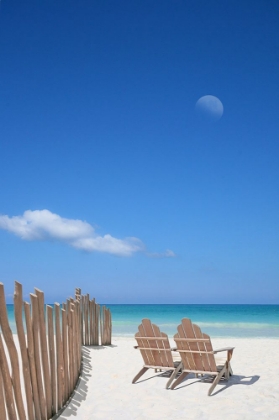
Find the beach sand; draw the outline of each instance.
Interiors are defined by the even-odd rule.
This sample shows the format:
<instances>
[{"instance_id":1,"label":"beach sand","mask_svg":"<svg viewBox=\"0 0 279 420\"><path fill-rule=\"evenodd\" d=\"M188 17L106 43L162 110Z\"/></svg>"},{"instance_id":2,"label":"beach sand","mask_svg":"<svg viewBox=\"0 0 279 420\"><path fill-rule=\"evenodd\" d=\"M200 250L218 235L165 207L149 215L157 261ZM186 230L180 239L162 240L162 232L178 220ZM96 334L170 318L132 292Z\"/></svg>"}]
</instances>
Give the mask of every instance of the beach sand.
<instances>
[{"instance_id":1,"label":"beach sand","mask_svg":"<svg viewBox=\"0 0 279 420\"><path fill-rule=\"evenodd\" d=\"M186 419L213 420L224 419L279 419L279 370L278 361L279 339L242 339L236 338L212 339L214 349L233 345L235 349L231 363L234 374L229 380L219 383L209 398L207 394L210 384L191 375L174 390L165 390L167 380L166 376L150 370L142 376L137 384L130 383L143 364L142 358L139 351L134 349L135 341L131 338L114 338L110 347L84 347L84 361L82 375L78 385L70 401L64 410L53 418L61 420L72 419L80 420L103 419L109 420Z\"/></svg>"}]
</instances>

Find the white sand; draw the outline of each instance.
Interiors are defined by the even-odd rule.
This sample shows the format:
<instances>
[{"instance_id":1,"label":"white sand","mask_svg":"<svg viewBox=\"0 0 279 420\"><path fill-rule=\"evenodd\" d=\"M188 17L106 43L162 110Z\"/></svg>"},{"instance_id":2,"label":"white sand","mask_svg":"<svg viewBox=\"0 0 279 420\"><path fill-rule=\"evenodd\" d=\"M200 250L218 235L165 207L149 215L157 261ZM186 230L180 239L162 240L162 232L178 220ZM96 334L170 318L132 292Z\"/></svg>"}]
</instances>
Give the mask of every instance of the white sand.
<instances>
[{"instance_id":1,"label":"white sand","mask_svg":"<svg viewBox=\"0 0 279 420\"><path fill-rule=\"evenodd\" d=\"M83 373L79 384L70 402L60 415L55 417L60 420L73 419L79 420L104 419L109 420L186 419L213 420L224 419L246 420L253 419L279 419L279 370L278 361L279 339L212 339L213 345L215 349L226 346L236 346L231 363L235 375L227 381L219 383L209 398L207 394L210 384L202 381L192 375L178 386L176 390L165 390L167 378L151 369L143 375L137 384L130 383L142 366L143 362L139 351L132 347L137 343L132 339L114 338L112 347L88 347L84 349L85 359Z\"/></svg>"}]
</instances>

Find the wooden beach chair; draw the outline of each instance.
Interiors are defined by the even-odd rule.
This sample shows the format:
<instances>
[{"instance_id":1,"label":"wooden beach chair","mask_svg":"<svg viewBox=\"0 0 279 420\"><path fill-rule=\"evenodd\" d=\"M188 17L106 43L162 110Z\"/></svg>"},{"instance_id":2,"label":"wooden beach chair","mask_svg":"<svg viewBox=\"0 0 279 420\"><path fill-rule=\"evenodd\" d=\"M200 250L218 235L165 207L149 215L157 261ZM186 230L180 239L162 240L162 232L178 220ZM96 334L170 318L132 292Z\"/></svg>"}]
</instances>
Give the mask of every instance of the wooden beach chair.
<instances>
[{"instance_id":1,"label":"wooden beach chair","mask_svg":"<svg viewBox=\"0 0 279 420\"><path fill-rule=\"evenodd\" d=\"M135 383L149 368L162 371L173 371L165 387L168 388L178 372L182 367L181 361L174 361L172 351L176 351L170 347L168 336L164 333L160 331L159 327L154 324L153 325L149 319L143 319L138 328L138 332L134 335L138 345L134 347L140 350L144 363L143 367L133 379L132 383Z\"/></svg>"},{"instance_id":2,"label":"wooden beach chair","mask_svg":"<svg viewBox=\"0 0 279 420\"><path fill-rule=\"evenodd\" d=\"M202 333L199 327L192 323L190 319L184 318L181 323L177 328L178 332L174 337L177 346L177 350L180 354L183 366L182 372L178 379L172 384L171 389L173 389L182 382L183 379L190 373L205 375L216 376L208 392L209 396L224 375L224 379L229 379L229 376L233 374L230 363L232 356L234 347L229 347L216 350L213 350L210 338L207 334ZM222 351L227 351L227 357L225 362L221 365L217 365L214 355Z\"/></svg>"}]
</instances>

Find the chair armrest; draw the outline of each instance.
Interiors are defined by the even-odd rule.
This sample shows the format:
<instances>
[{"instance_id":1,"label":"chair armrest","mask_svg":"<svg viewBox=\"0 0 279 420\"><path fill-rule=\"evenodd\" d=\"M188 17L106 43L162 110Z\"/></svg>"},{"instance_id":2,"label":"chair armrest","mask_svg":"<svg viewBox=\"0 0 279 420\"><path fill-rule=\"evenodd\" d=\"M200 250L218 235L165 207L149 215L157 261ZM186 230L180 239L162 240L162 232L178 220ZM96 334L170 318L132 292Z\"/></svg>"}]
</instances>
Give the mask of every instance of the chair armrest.
<instances>
[{"instance_id":1,"label":"chair armrest","mask_svg":"<svg viewBox=\"0 0 279 420\"><path fill-rule=\"evenodd\" d=\"M140 346L136 345L138 346L134 346L135 350L136 349Z\"/></svg>"},{"instance_id":2,"label":"chair armrest","mask_svg":"<svg viewBox=\"0 0 279 420\"><path fill-rule=\"evenodd\" d=\"M229 363L232 357L233 353L234 347L226 347L228 348L224 348L212 351L215 353L213 354L219 353L217 352L227 351L227 363Z\"/></svg>"},{"instance_id":3,"label":"chair armrest","mask_svg":"<svg viewBox=\"0 0 279 420\"><path fill-rule=\"evenodd\" d=\"M233 351L234 349L234 347L225 347L227 348L216 349L218 350L213 350L214 354L219 353L217 352L228 351Z\"/></svg>"}]
</instances>

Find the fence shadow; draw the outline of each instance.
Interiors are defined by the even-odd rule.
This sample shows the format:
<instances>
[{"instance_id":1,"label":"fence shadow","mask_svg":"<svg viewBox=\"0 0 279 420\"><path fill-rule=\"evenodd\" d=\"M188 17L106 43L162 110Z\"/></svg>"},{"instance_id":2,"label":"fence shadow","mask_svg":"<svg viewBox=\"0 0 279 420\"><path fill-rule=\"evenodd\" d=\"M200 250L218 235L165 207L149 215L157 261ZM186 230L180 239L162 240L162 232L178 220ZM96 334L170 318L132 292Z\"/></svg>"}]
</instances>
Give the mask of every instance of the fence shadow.
<instances>
[{"instance_id":1,"label":"fence shadow","mask_svg":"<svg viewBox=\"0 0 279 420\"><path fill-rule=\"evenodd\" d=\"M72 416L77 416L77 409L81 406L82 402L86 400L88 392L88 382L92 371L91 356L90 352L87 348L83 347L82 350L82 364L80 376L75 389L69 400L65 406L51 419L54 420L58 420L56 419L64 420Z\"/></svg>"},{"instance_id":2,"label":"fence shadow","mask_svg":"<svg viewBox=\"0 0 279 420\"><path fill-rule=\"evenodd\" d=\"M114 348L119 346L115 345L109 344L111 345L102 346L104 345L94 346L87 346L88 349L95 350L104 350L108 348Z\"/></svg>"}]
</instances>

